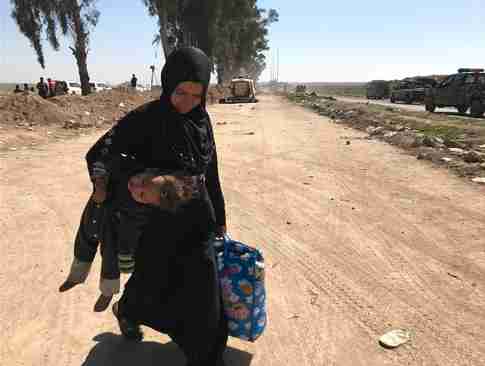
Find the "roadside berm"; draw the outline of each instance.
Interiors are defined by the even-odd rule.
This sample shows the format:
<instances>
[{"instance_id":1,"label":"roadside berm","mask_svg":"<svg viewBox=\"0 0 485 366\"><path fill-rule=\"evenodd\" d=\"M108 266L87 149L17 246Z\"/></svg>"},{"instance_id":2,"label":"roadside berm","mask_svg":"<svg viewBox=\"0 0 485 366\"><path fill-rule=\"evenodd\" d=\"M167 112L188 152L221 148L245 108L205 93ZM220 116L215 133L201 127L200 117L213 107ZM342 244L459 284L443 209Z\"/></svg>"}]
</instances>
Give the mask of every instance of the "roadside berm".
<instances>
[{"instance_id":1,"label":"roadside berm","mask_svg":"<svg viewBox=\"0 0 485 366\"><path fill-rule=\"evenodd\" d=\"M289 99L322 115L330 118L333 123L344 125L367 132L367 139L378 139L401 148L420 159L429 161L436 165L448 168L462 177L475 178L485 177L485 120L460 116L452 113L431 114L433 113L407 111L396 108L372 104L354 103L338 101L331 97L321 96L314 93L301 96L290 94Z\"/></svg>"}]
</instances>

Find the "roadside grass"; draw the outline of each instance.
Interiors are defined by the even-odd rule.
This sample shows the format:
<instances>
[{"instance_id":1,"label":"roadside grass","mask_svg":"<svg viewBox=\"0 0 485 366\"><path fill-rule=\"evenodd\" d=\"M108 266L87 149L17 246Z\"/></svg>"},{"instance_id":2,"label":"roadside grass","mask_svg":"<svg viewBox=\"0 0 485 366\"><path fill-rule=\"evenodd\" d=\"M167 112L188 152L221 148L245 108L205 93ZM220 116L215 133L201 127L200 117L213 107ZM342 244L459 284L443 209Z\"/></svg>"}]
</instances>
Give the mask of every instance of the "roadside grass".
<instances>
[{"instance_id":1,"label":"roadside grass","mask_svg":"<svg viewBox=\"0 0 485 366\"><path fill-rule=\"evenodd\" d=\"M346 97L362 97L362 98L366 97L366 91L365 84L361 86L324 86L313 88L310 87L310 92L314 91L320 94L339 96Z\"/></svg>"},{"instance_id":2,"label":"roadside grass","mask_svg":"<svg viewBox=\"0 0 485 366\"><path fill-rule=\"evenodd\" d=\"M485 145L485 118L475 118L448 113L435 113L401 110L391 106L386 106L375 104L362 104L332 101L327 97L321 95L328 95L331 93L326 92L316 96L288 94L287 97L290 101L308 106L315 103L319 104L323 103L329 105L331 108L349 110L353 109L362 111L364 113L357 119L369 121L364 125L372 125L372 124L384 126L400 125L411 129L425 136L433 137L438 137L446 141L451 141L460 143L467 146Z\"/></svg>"},{"instance_id":3,"label":"roadside grass","mask_svg":"<svg viewBox=\"0 0 485 366\"><path fill-rule=\"evenodd\" d=\"M347 97L366 97L366 83L360 82L344 82L340 83L322 82L314 82L306 83L302 82L301 84L306 86L306 91L310 93L315 92L321 95L329 95ZM292 89L296 88L297 83L292 83L288 86Z\"/></svg>"},{"instance_id":4,"label":"roadside grass","mask_svg":"<svg viewBox=\"0 0 485 366\"><path fill-rule=\"evenodd\" d=\"M485 119L444 113L436 113L407 111L391 112L392 107L371 104L367 106L368 110L377 114L382 118L390 120L391 122L398 123L413 129L426 136L432 136L439 137L448 141L467 141L474 144L485 144Z\"/></svg>"}]
</instances>

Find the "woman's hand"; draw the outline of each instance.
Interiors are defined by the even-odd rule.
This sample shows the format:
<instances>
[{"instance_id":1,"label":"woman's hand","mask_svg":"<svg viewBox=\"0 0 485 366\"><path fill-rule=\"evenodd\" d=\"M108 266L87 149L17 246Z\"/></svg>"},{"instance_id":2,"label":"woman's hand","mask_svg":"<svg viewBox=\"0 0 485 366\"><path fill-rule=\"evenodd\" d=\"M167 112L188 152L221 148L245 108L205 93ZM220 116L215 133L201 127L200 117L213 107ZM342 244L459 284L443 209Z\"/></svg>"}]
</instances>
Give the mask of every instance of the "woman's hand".
<instances>
[{"instance_id":1,"label":"woman's hand","mask_svg":"<svg viewBox=\"0 0 485 366\"><path fill-rule=\"evenodd\" d=\"M227 232L227 229L225 225L221 225L217 227L215 231L216 237L220 237L221 238L225 236Z\"/></svg>"}]
</instances>

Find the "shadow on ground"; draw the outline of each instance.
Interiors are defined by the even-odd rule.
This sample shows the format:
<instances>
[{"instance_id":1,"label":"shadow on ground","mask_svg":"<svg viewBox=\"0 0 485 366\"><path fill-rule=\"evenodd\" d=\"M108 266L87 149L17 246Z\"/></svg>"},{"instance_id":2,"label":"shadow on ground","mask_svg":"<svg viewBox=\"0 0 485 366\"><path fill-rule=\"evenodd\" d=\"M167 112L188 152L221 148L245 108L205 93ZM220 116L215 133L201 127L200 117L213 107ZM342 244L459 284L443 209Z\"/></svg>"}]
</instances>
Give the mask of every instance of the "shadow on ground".
<instances>
[{"instance_id":1,"label":"shadow on ground","mask_svg":"<svg viewBox=\"0 0 485 366\"><path fill-rule=\"evenodd\" d=\"M108 365L119 366L158 366L162 365L181 366L185 366L185 358L180 350L175 343L171 342L167 343L147 342L138 343L126 341L122 336L111 333L102 333L93 338L97 343L91 350L81 366L104 366ZM249 366L252 359L252 354L229 347L228 347L224 357L227 365L236 366Z\"/></svg>"}]
</instances>

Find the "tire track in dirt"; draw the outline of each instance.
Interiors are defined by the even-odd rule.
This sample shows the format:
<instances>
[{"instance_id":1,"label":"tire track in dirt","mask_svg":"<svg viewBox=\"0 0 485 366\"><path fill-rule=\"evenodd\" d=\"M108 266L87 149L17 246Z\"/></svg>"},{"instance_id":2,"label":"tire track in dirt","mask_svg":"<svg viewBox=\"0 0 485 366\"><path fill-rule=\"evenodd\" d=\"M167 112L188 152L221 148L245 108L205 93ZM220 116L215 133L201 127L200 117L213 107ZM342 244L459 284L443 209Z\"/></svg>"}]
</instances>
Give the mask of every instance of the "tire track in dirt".
<instances>
[{"instance_id":1,"label":"tire track in dirt","mask_svg":"<svg viewBox=\"0 0 485 366\"><path fill-rule=\"evenodd\" d=\"M313 258L316 252L304 252L301 242L297 242L293 239L283 237L280 231L275 231L266 239L277 244L276 248L270 248L287 258L288 263L297 263L301 273L303 273L305 278L312 283L314 287L325 293L331 299L331 303L340 308L342 313L346 313L357 318L358 323L366 332L368 336L368 341L373 343L382 332L382 324L379 320L380 316L376 314L378 310L374 305L378 300L368 301L364 296L355 292L356 284L350 281L330 263L318 258L320 262L316 262ZM426 332L433 334L434 341L440 344L450 351L450 347L457 350L455 358L446 360L452 364L459 364L461 355L471 353L470 347L462 348L454 345L450 338L457 338L452 336L446 340L442 340L443 329L437 329L425 313L419 311L418 307L408 303L399 296L396 300L396 294L387 288L388 293L392 296L392 301L400 300L404 302L402 308L412 307L417 324L426 324ZM420 352L416 351L413 355L409 357L408 361L418 361ZM245 196L244 202L252 201ZM255 225L264 226L264 221ZM255 216L253 211L247 215ZM481 359L479 355L476 361ZM276 190L281 191L279 186ZM285 244L287 242L292 244Z\"/></svg>"},{"instance_id":2,"label":"tire track in dirt","mask_svg":"<svg viewBox=\"0 0 485 366\"><path fill-rule=\"evenodd\" d=\"M453 322L453 318L445 322L446 332L432 322L434 318L439 319L438 311L429 311L433 308L427 304L439 304L438 308L445 309L447 305L437 292L430 286L429 273L434 273L428 266L425 261L421 260L419 264L414 264L414 259L421 253L432 258L436 256L441 257L448 258L448 264L453 264L453 254L442 248L442 243L437 242L424 231L419 229L416 223L412 222L409 218L399 214L394 221L404 221L403 226L414 231L418 231L418 238L423 239L426 243L426 247L424 251L420 248L419 252L414 252L407 250L406 254L400 253L399 249L393 250L393 241L398 236L398 227L394 228L388 229L374 225L375 235L368 234L370 241L376 241L380 238L384 242L386 251L385 255L378 252L368 244L365 249L369 252L374 252L386 261L387 265L391 268L394 266L402 269L397 273L400 277L396 283L403 282L408 284L406 287L415 289L415 295L417 299L411 302L406 298L407 292L400 293L397 288L390 288L380 283L379 288L384 288L379 292L385 292L389 298L388 303L400 303L401 305L394 305L394 309L400 307L406 311L417 314L411 314L410 321L417 326L425 323L424 332L428 338L432 333L432 339L428 343L422 346L428 348L429 354L436 353L433 342L439 344L446 349L450 350L453 355L449 357L445 356L445 351L441 350L437 356L436 362L444 361L451 364L455 364L467 361L463 360L463 355L471 355L468 360L471 362L480 361L483 356L483 350L477 355L473 356L470 348L467 344L471 339L462 337L462 342L457 342L452 338L456 338L457 327ZM295 165L298 162L305 166L308 162L301 159L295 158L295 149L289 149L288 151L278 152L272 157L270 147L254 149L254 145L251 151L251 157L245 156L245 163L250 167L251 171L257 172L259 181L258 189L246 184L246 192L251 190L254 195L258 194L263 196L267 195L266 199L258 199L259 204L271 201L271 196L275 202L278 200L285 202L271 207L272 212L267 214L268 217L281 217L283 222L284 218L281 214L282 208L293 207L298 207L298 211L302 215L315 212L322 200L315 192L313 186L305 187L312 191L308 195L306 191L302 191L296 181L298 182L298 177L293 179L278 173L278 167L284 164L274 164L278 159L285 160L286 163ZM362 196L362 192L352 188L355 186L355 181L342 180L342 174L337 177L337 173L343 173L349 174L349 170L341 168L333 171L334 181L338 183L334 190L343 192L355 200ZM396 206L392 201L387 202L385 197L377 195L371 195L361 199L365 203L365 199L376 202L375 206L380 206L378 212L399 212L400 207ZM339 263L346 259L358 258L359 253L351 248L346 248L347 252L340 251L331 257L332 262ZM452 216L448 223L452 223L456 219L462 218L471 212L475 221L468 226L476 226L480 218L476 211L465 209L457 213L455 210L451 212ZM369 222L365 222L365 226L357 219L350 218L346 217L346 228L343 228L339 231L347 230L352 231L353 226L357 227L357 231L365 232L369 226ZM313 218L310 216L305 218L305 222L311 222L310 228L316 225L321 228L321 217L317 217ZM368 271L363 273L361 270L362 275L369 279L363 281L365 285L375 279L375 275ZM409 360L417 361L420 357L417 353L422 353L423 349L415 350L414 355L409 355ZM367 185L375 184L376 188L383 184L377 178L373 178ZM311 258L306 255L300 264L304 270L305 261L311 263ZM316 169L329 169L330 168L320 163L314 163ZM292 252L285 253L288 258L298 257L298 253ZM406 245L414 249L411 242L416 238L410 238L405 241ZM356 284L350 280L348 288L355 289ZM251 197L245 196L237 201L247 200L251 202ZM341 276L342 274L337 271L328 277ZM277 198L271 195L272 191L281 193ZM325 196L325 190L320 195L327 201L329 196ZM423 196L422 192L410 191L410 194L417 194ZM423 304L428 305L424 311L419 311ZM398 189L401 189L405 187L406 182L404 181ZM306 268L307 273L313 273L311 268ZM299 172L303 170L298 167L292 167ZM477 276L484 272L475 270ZM284 225L278 229L285 231ZM449 227L453 225L448 225L445 231L449 231ZM425 362L426 355L420 360ZM305 200L312 200L311 202L307 202L305 207ZM288 205L288 201L292 201L293 205ZM426 278L421 273L424 269ZM476 266L474 263L470 262L470 266ZM436 201L437 206L443 203ZM258 211L256 206L253 215ZM362 282L356 285L362 287ZM426 342L424 337L420 341ZM461 344L455 346L453 342ZM456 209L455 205L449 208ZM286 172L293 170L287 168ZM337 232L335 238L338 239L338 234ZM373 299L373 304L378 300ZM277 232L273 236L278 237ZM354 311L360 307L354 307ZM250 181L255 180L253 176ZM304 229L311 232L311 229ZM443 336L444 333L450 336ZM257 141L261 144L261 139ZM226 165L231 165L231 161ZM258 224L263 225L263 221ZM314 232L318 235L318 230ZM378 333L374 331L374 336ZM317 213L322 214L321 210ZM304 176L301 173L299 177ZM436 255L437 250L440 252ZM272 163L274 165L271 170ZM338 221L337 224L342 225ZM335 168L331 166L330 169ZM306 235L303 240L308 236Z\"/></svg>"}]
</instances>

